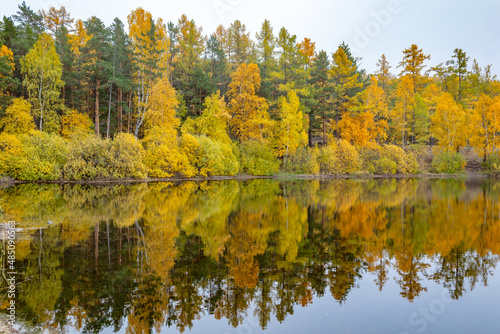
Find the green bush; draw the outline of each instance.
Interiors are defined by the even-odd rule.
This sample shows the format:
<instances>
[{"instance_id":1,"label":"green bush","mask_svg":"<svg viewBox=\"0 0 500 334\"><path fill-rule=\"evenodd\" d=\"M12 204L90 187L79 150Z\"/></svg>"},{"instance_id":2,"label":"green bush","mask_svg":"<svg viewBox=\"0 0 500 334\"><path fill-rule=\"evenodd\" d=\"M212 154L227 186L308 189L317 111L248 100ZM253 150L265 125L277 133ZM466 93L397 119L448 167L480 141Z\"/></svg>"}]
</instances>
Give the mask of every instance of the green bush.
<instances>
[{"instance_id":1,"label":"green bush","mask_svg":"<svg viewBox=\"0 0 500 334\"><path fill-rule=\"evenodd\" d=\"M355 147L345 140L338 140L340 141L333 142L322 148L319 153L318 160L321 173L332 174L350 174L358 171L360 166L359 161L359 155Z\"/></svg>"},{"instance_id":2,"label":"green bush","mask_svg":"<svg viewBox=\"0 0 500 334\"><path fill-rule=\"evenodd\" d=\"M147 171L146 167L143 163L143 159L145 155L144 149L140 142L136 139L134 135L127 133L119 133L113 140L111 144L111 161L109 161L108 167L111 175L115 178L143 178L147 176Z\"/></svg>"},{"instance_id":3,"label":"green bush","mask_svg":"<svg viewBox=\"0 0 500 334\"><path fill-rule=\"evenodd\" d=\"M374 174L405 174L418 172L418 165L415 156L411 153L406 153L400 146L391 145L375 146L363 148L361 151L362 169Z\"/></svg>"},{"instance_id":4,"label":"green bush","mask_svg":"<svg viewBox=\"0 0 500 334\"><path fill-rule=\"evenodd\" d=\"M70 145L70 149L67 157L67 161L63 168L63 177L70 180L85 180L99 178L110 178L111 174L108 168L109 161L111 160L111 141L107 139L102 139L99 137L93 135L89 135L77 140L72 141Z\"/></svg>"},{"instance_id":5,"label":"green bush","mask_svg":"<svg viewBox=\"0 0 500 334\"><path fill-rule=\"evenodd\" d=\"M250 140L241 144L240 149L240 164L242 171L251 175L271 175L277 173L279 169L279 162L273 153L273 151L264 144L257 141Z\"/></svg>"},{"instance_id":6,"label":"green bush","mask_svg":"<svg viewBox=\"0 0 500 334\"><path fill-rule=\"evenodd\" d=\"M231 144L217 141L205 136L199 136L198 140L200 144L199 151L200 149L200 155L197 166L200 173L200 175L217 176L225 175L226 176L232 176L238 174L239 170L239 164L237 159L233 152Z\"/></svg>"},{"instance_id":7,"label":"green bush","mask_svg":"<svg viewBox=\"0 0 500 334\"><path fill-rule=\"evenodd\" d=\"M114 140L104 139L92 135L84 137L80 140L71 142L66 164L63 166L63 174L65 178L72 180L92 179L123 178L131 177L136 178L146 177L146 168L142 161L145 153L141 144L130 134L119 134Z\"/></svg>"},{"instance_id":8,"label":"green bush","mask_svg":"<svg viewBox=\"0 0 500 334\"><path fill-rule=\"evenodd\" d=\"M288 173L307 174L318 174L320 170L318 160L319 150L317 147L311 148L306 147L298 148L295 154L289 157L287 163L283 165L283 170Z\"/></svg>"},{"instance_id":9,"label":"green bush","mask_svg":"<svg viewBox=\"0 0 500 334\"><path fill-rule=\"evenodd\" d=\"M451 174L463 171L465 167L466 163L465 159L460 153L456 152L441 151L433 157L433 159L431 163L433 171L437 173L444 173Z\"/></svg>"},{"instance_id":10,"label":"green bush","mask_svg":"<svg viewBox=\"0 0 500 334\"><path fill-rule=\"evenodd\" d=\"M489 176L496 177L500 177L500 154L497 152L488 156L486 160L483 164L484 167L486 172Z\"/></svg>"},{"instance_id":11,"label":"green bush","mask_svg":"<svg viewBox=\"0 0 500 334\"><path fill-rule=\"evenodd\" d=\"M63 139L56 135L38 131L33 131L28 134L20 136L19 138L12 135L4 134L0 135L0 175L4 175L12 177L19 180L29 181L48 180L55 180L60 178L61 174L61 168L66 163L67 145Z\"/></svg>"}]
</instances>

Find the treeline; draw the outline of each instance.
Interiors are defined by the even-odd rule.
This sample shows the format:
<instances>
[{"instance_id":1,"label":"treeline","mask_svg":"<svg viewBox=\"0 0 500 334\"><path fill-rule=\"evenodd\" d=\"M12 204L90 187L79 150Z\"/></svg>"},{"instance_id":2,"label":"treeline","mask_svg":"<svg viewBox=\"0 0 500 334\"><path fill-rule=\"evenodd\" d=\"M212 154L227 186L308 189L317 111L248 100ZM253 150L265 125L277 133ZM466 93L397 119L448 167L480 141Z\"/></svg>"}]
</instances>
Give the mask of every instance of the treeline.
<instances>
[{"instance_id":1,"label":"treeline","mask_svg":"<svg viewBox=\"0 0 500 334\"><path fill-rule=\"evenodd\" d=\"M219 26L214 33L204 35L201 27L184 15L176 22L166 22L141 8L132 11L127 18L128 31L118 17L108 27L95 15L85 21L73 19L64 7L35 12L23 2L15 16L3 18L0 27L0 124L1 174L24 179L115 177L148 175L154 177L207 175L272 174L280 170L304 173L350 173L360 170L381 173L396 173L401 160L412 166L405 172L414 172L419 169L409 151L433 145L439 153L434 170L438 172L453 172L463 169L465 162L458 152L460 147L471 146L482 156L485 166L493 172L500 170L498 151L500 130L500 85L489 65L482 67L461 49L455 49L449 61L433 67L426 66L431 57L415 44L404 50L402 60L393 68L382 54L374 74L369 74L359 67L360 59L353 56L348 45L342 42L332 55L315 49L315 43L308 38L300 41L284 27L277 33L266 19L254 39L238 19L228 27ZM59 162L45 154L36 154L32 144L40 137L61 149ZM23 171L25 159L35 160L36 170ZM119 167L114 165L114 159L124 159Z\"/></svg>"}]
</instances>

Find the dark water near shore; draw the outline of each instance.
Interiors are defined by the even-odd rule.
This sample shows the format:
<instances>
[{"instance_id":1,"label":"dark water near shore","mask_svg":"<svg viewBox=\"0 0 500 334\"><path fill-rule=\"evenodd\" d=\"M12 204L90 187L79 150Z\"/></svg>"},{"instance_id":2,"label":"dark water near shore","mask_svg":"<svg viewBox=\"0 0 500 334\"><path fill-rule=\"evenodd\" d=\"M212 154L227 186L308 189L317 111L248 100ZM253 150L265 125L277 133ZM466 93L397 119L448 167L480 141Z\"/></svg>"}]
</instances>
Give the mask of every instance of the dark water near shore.
<instances>
[{"instance_id":1,"label":"dark water near shore","mask_svg":"<svg viewBox=\"0 0 500 334\"><path fill-rule=\"evenodd\" d=\"M18 329L27 333L257 333L500 333L499 311L500 307L500 182L486 179L316 180L277 181L261 179L103 186L26 184L0 189L0 222L16 221L18 229L16 244L16 316ZM2 277L0 298L4 315L8 304L5 281Z\"/></svg>"}]
</instances>

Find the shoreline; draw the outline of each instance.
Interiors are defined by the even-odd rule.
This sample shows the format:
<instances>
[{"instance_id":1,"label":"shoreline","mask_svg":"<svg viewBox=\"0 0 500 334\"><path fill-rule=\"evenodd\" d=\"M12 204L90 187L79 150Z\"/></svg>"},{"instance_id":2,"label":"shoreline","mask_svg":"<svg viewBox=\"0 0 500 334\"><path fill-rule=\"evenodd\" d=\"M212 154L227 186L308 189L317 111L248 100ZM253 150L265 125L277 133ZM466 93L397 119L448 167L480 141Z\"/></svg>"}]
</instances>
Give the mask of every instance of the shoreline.
<instances>
[{"instance_id":1,"label":"shoreline","mask_svg":"<svg viewBox=\"0 0 500 334\"><path fill-rule=\"evenodd\" d=\"M288 180L292 179L299 180L324 180L347 179L414 179L423 178L430 179L437 178L441 179L446 178L466 178L468 179L487 178L487 174L481 173L442 174L423 173L421 174L347 174L343 175L333 174L321 174L317 175L307 174L278 174L267 176L239 175L233 176L221 176L199 177L183 178L185 177L158 178L126 179L104 179L82 180L67 180L35 181L11 180L0 179L0 186L5 186L21 184L115 184L153 183L160 182L180 182L193 181L197 182L210 181L233 180L271 179L282 180Z\"/></svg>"}]
</instances>

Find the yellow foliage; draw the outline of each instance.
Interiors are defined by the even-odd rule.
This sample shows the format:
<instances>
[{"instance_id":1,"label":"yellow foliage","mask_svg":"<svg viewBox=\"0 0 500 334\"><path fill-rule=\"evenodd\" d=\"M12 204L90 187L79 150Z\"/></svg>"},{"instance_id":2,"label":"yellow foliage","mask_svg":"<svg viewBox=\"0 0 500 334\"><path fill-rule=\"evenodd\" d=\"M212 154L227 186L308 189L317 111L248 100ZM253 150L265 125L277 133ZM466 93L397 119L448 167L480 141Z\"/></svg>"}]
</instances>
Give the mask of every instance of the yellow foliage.
<instances>
[{"instance_id":1,"label":"yellow foliage","mask_svg":"<svg viewBox=\"0 0 500 334\"><path fill-rule=\"evenodd\" d=\"M406 153L401 147L393 145L387 145L381 146L375 145L371 147L366 147L361 150L362 169L374 174L408 174L417 172L418 166L415 158L412 153Z\"/></svg>"},{"instance_id":2,"label":"yellow foliage","mask_svg":"<svg viewBox=\"0 0 500 334\"><path fill-rule=\"evenodd\" d=\"M261 142L253 140L249 140L241 144L240 149L240 162L242 171L251 175L271 175L277 173L279 169L279 163L276 157L273 153L271 149Z\"/></svg>"},{"instance_id":3,"label":"yellow foliage","mask_svg":"<svg viewBox=\"0 0 500 334\"><path fill-rule=\"evenodd\" d=\"M445 92L435 99L437 103L435 112L431 118L432 122L431 131L434 137L438 139L439 148L449 151L455 150L459 147L465 145L468 136L467 131L469 125L466 119L466 114L463 108L455 102L451 95Z\"/></svg>"},{"instance_id":4,"label":"yellow foliage","mask_svg":"<svg viewBox=\"0 0 500 334\"><path fill-rule=\"evenodd\" d=\"M75 26L75 30L74 34L70 34L68 37L69 41L71 45L71 49L75 54L77 57L81 55L81 51L80 51L87 43L92 37L92 34L88 35L86 30L84 26L83 21L79 19L79 20L76 21Z\"/></svg>"},{"instance_id":5,"label":"yellow foliage","mask_svg":"<svg viewBox=\"0 0 500 334\"><path fill-rule=\"evenodd\" d=\"M345 114L342 119L338 122L337 129L341 138L356 146L364 146L371 145L376 142L377 139L383 139L385 136L385 128L387 123L383 120L377 122L374 118L374 114L367 110L366 112Z\"/></svg>"},{"instance_id":6,"label":"yellow foliage","mask_svg":"<svg viewBox=\"0 0 500 334\"><path fill-rule=\"evenodd\" d=\"M160 178L171 177L176 175L190 177L194 176L196 172L194 168L190 163L189 156L186 152L181 150L177 136L177 131L169 127L164 127L156 126L147 130L143 142L146 151L144 161L145 164L148 168L150 177ZM188 152L197 148L195 147L189 147Z\"/></svg>"},{"instance_id":7,"label":"yellow foliage","mask_svg":"<svg viewBox=\"0 0 500 334\"><path fill-rule=\"evenodd\" d=\"M194 136L188 133L184 133L181 138L181 148L186 156L187 156L191 165L196 168L197 175L204 176L231 175L236 175L239 171L239 162L234 154L232 145L229 143L224 143L213 140L205 136Z\"/></svg>"},{"instance_id":8,"label":"yellow foliage","mask_svg":"<svg viewBox=\"0 0 500 334\"><path fill-rule=\"evenodd\" d=\"M279 99L278 120L274 128L273 135L272 146L276 151L276 155L280 157L285 157L285 163L289 155L294 155L298 147L306 145L307 141L307 134L304 128L304 117L302 112L300 109L300 102L296 93L293 90L288 93L288 98L282 97Z\"/></svg>"},{"instance_id":9,"label":"yellow foliage","mask_svg":"<svg viewBox=\"0 0 500 334\"><path fill-rule=\"evenodd\" d=\"M70 13L67 12L64 6L60 6L62 7L58 10L51 6L48 11L41 10L45 24L48 30L55 34L58 29L63 25L69 27L73 23L74 19L70 17Z\"/></svg>"},{"instance_id":10,"label":"yellow foliage","mask_svg":"<svg viewBox=\"0 0 500 334\"><path fill-rule=\"evenodd\" d=\"M229 102L229 112L231 116L230 124L232 134L241 141L252 139L260 140L265 138L267 128L269 124L268 104L264 98L257 95L261 85L260 70L256 64L248 64L242 63L235 72L231 74L231 81L228 92Z\"/></svg>"},{"instance_id":11,"label":"yellow foliage","mask_svg":"<svg viewBox=\"0 0 500 334\"><path fill-rule=\"evenodd\" d=\"M13 53L10 48L5 45L1 45L0 50L0 57L7 57L8 61L8 65L9 64L11 68L11 72L13 72L15 69L14 57Z\"/></svg>"},{"instance_id":12,"label":"yellow foliage","mask_svg":"<svg viewBox=\"0 0 500 334\"><path fill-rule=\"evenodd\" d=\"M164 76L158 80L153 87L151 93L149 109L146 116L145 121L146 128L150 128L154 126L166 126L176 128L180 125L180 121L176 116L176 107L178 106L179 102L176 96L176 92L168 80L167 76Z\"/></svg>"},{"instance_id":13,"label":"yellow foliage","mask_svg":"<svg viewBox=\"0 0 500 334\"><path fill-rule=\"evenodd\" d=\"M91 126L92 128L92 122L87 114L80 113L76 110L70 110L67 114L62 116L62 129L61 133L62 137L66 139L77 138L84 135L92 133Z\"/></svg>"},{"instance_id":14,"label":"yellow foliage","mask_svg":"<svg viewBox=\"0 0 500 334\"><path fill-rule=\"evenodd\" d=\"M470 141L471 145L474 146L477 152L483 155L483 160L486 161L487 155L499 148L499 137L497 134L500 130L500 97L491 98L483 94L475 104L472 113L470 121L470 130L471 128Z\"/></svg>"},{"instance_id":15,"label":"yellow foliage","mask_svg":"<svg viewBox=\"0 0 500 334\"><path fill-rule=\"evenodd\" d=\"M70 148L67 157L67 161L63 168L63 174L66 179L76 180L87 179L107 179L111 178L115 179L128 177L141 178L146 176L146 168L143 164L144 150L139 141L130 134L120 133L113 141L92 135L85 136L79 140L75 140L70 143Z\"/></svg>"},{"instance_id":16,"label":"yellow foliage","mask_svg":"<svg viewBox=\"0 0 500 334\"><path fill-rule=\"evenodd\" d=\"M15 98L10 106L6 110L6 115L0 121L0 128L4 127L3 128L3 132L16 135L27 133L34 129L35 125L33 119L31 115L31 104L27 101L22 98Z\"/></svg>"},{"instance_id":17,"label":"yellow foliage","mask_svg":"<svg viewBox=\"0 0 500 334\"><path fill-rule=\"evenodd\" d=\"M326 146L321 149L318 160L320 166L320 170L322 173L333 174L348 174L353 173L359 170L360 163L359 160L359 155L355 147L345 140L341 139L337 141L332 141Z\"/></svg>"},{"instance_id":18,"label":"yellow foliage","mask_svg":"<svg viewBox=\"0 0 500 334\"><path fill-rule=\"evenodd\" d=\"M203 135L208 137L215 141L228 144L231 142L228 132L228 122L230 117L227 112L225 103L223 97L219 97L220 92L206 98L204 104L205 109L203 110L202 115L196 118L189 118L184 123L181 130L184 133L189 133L193 135Z\"/></svg>"},{"instance_id":19,"label":"yellow foliage","mask_svg":"<svg viewBox=\"0 0 500 334\"><path fill-rule=\"evenodd\" d=\"M391 113L391 123L393 130L393 137L401 142L403 147L406 145L409 129L411 129L410 125L412 120L412 114L415 102L414 83L410 76L403 76L398 84L396 91L396 104Z\"/></svg>"}]
</instances>

